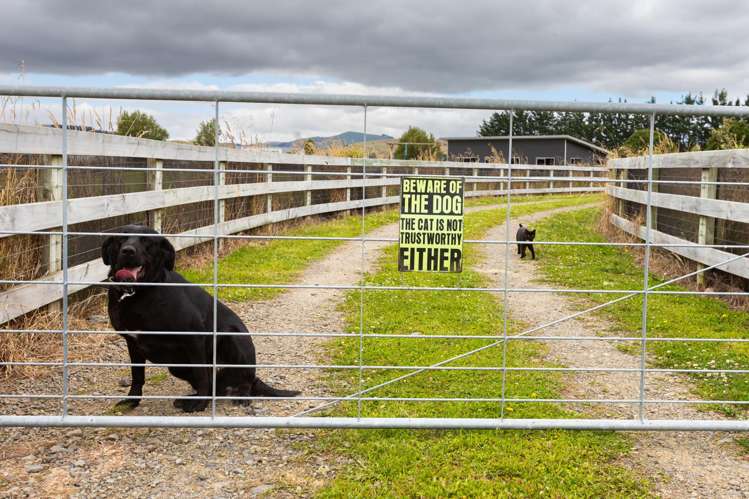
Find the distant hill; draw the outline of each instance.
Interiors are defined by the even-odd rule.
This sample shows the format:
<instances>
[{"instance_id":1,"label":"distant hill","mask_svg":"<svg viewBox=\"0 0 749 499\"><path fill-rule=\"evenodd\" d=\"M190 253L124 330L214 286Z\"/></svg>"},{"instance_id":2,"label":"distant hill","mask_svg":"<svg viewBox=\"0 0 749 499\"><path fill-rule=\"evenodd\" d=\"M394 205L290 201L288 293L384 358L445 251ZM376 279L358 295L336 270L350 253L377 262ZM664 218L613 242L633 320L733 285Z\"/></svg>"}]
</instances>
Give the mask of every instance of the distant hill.
<instances>
[{"instance_id":1,"label":"distant hill","mask_svg":"<svg viewBox=\"0 0 749 499\"><path fill-rule=\"evenodd\" d=\"M356 143L363 142L365 138L365 134L358 132L348 131L337 135L325 137L319 136L298 139L286 142L280 141L267 142L265 145L286 150L301 148L306 141L310 139L314 142L317 148L326 148L333 145L347 146ZM366 134L366 138L368 142L372 141L387 140L394 139L390 136L385 134L380 135L372 134Z\"/></svg>"}]
</instances>

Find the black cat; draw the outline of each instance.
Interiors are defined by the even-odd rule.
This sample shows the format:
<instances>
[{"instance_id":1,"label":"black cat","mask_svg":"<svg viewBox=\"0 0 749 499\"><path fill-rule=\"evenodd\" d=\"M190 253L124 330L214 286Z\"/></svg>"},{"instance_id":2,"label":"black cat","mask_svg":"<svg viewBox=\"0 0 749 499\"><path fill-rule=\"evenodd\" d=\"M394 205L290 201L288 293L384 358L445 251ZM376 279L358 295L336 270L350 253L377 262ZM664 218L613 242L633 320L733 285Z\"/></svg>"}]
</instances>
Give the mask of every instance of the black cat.
<instances>
[{"instance_id":1,"label":"black cat","mask_svg":"<svg viewBox=\"0 0 749 499\"><path fill-rule=\"evenodd\" d=\"M536 234L536 229L530 230L521 224L520 225L516 235L516 241L534 241ZM518 243L518 253L521 259L525 257L526 249L529 249L531 253L533 259L535 259L535 253L534 248L532 244L522 243Z\"/></svg>"}]
</instances>

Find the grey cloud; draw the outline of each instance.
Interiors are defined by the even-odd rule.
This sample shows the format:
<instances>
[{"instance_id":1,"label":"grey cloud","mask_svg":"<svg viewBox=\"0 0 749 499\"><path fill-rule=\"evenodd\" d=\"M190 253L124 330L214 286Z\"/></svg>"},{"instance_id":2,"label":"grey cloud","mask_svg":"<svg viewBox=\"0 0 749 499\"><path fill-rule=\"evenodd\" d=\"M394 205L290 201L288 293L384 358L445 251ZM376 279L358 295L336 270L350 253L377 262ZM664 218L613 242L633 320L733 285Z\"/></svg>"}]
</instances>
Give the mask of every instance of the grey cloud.
<instances>
[{"instance_id":1,"label":"grey cloud","mask_svg":"<svg viewBox=\"0 0 749 499\"><path fill-rule=\"evenodd\" d=\"M30 71L63 74L92 74L111 72L171 77L200 72L236 75L258 72L308 73L376 86L393 86L415 91L450 92L521 88L556 88L573 84L611 92L708 90L725 85L746 92L745 83L749 78L748 30L749 4L742 1L641 0L515 1L488 1L466 2L423 0L408 2L379 0L314 2L301 0L267 3L240 1L111 1L5 0L0 28L0 71L15 71L19 60L24 59Z\"/></svg>"}]
</instances>

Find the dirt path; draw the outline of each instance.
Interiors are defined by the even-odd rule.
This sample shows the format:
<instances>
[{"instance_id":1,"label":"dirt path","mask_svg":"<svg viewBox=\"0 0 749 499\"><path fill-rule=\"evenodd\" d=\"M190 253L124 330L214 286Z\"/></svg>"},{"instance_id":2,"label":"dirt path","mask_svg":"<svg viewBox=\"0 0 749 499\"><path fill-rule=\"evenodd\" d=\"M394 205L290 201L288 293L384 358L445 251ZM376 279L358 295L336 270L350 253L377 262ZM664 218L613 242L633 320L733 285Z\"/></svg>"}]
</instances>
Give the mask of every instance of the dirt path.
<instances>
[{"instance_id":1,"label":"dirt path","mask_svg":"<svg viewBox=\"0 0 749 499\"><path fill-rule=\"evenodd\" d=\"M644 432L635 434L635 448L627 458L626 465L633 466L654 481L657 492L664 497L749 497L749 461L741 457L730 434L710 432ZM622 352L611 341L548 341L550 360L569 367L639 368L640 357ZM639 373L612 373L590 372L564 375L565 398L607 399L635 399L639 397ZM511 317L533 326L538 325L573 314L581 309L570 295L545 293L516 293L509 295L509 312ZM613 335L610 324L592 315L585 315L539 331L536 335L573 336L588 336ZM665 373L652 373L647 376L647 398L652 399L685 399L690 397L688 380L679 376ZM530 260L520 260L513 246L508 275L508 286L516 288L545 287L535 263ZM684 404L656 405L647 405L647 417L651 419L703 419L721 417ZM495 286L503 286L505 248L483 244L486 259L480 270L490 276ZM637 406L601 404L571 407L593 417L632 418L637 415ZM513 236L518 223L528 224L550 215L584 208L574 207L538 213L513 219L511 227ZM487 239L505 239L505 229L503 225L494 228L486 235ZM543 258L544 246L537 248L538 258Z\"/></svg>"}]
</instances>

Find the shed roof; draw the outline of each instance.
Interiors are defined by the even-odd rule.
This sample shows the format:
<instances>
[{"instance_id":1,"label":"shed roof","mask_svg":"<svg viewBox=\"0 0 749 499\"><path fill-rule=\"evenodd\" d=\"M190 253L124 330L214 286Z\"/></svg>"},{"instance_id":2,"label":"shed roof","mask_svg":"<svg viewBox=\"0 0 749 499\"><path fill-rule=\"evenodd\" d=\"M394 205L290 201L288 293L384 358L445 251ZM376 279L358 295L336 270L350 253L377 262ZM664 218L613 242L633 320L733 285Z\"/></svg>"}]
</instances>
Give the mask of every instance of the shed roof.
<instances>
[{"instance_id":1,"label":"shed roof","mask_svg":"<svg viewBox=\"0 0 749 499\"><path fill-rule=\"evenodd\" d=\"M600 152L604 154L609 154L609 151L601 147L578 138L568 135L530 135L520 136L512 135L513 140L522 139L562 139L571 141L593 150ZM473 137L443 137L442 140L451 141L464 141L487 140L505 140L509 139L509 136L475 136Z\"/></svg>"}]
</instances>

